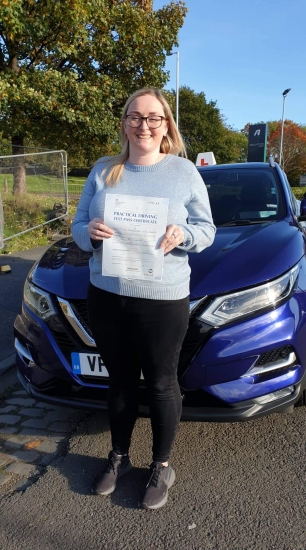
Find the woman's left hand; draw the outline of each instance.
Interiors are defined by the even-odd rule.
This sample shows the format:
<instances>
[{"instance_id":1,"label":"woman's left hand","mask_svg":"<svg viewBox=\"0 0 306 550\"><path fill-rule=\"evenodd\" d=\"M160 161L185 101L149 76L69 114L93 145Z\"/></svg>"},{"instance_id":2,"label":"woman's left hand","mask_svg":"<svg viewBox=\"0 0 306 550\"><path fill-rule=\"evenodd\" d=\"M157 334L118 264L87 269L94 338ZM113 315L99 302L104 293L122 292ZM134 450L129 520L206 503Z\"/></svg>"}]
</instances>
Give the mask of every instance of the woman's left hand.
<instances>
[{"instance_id":1,"label":"woman's left hand","mask_svg":"<svg viewBox=\"0 0 306 550\"><path fill-rule=\"evenodd\" d=\"M184 238L185 238L183 230L179 226L175 225L171 225L167 226L165 235L159 247L164 249L164 254L166 254L184 242Z\"/></svg>"}]
</instances>

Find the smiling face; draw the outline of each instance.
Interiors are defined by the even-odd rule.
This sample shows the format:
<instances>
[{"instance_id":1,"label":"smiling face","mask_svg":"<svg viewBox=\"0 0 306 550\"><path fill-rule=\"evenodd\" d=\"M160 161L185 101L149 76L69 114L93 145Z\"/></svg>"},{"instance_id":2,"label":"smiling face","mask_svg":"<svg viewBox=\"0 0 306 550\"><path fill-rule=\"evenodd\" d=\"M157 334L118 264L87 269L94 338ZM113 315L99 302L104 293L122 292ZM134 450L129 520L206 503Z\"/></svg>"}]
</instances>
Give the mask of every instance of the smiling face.
<instances>
[{"instance_id":1,"label":"smiling face","mask_svg":"<svg viewBox=\"0 0 306 550\"><path fill-rule=\"evenodd\" d=\"M145 120L143 119L139 128L132 128L124 120L124 130L129 142L129 161L134 164L151 164L160 161L160 145L163 138L167 133L168 127L167 121L163 119L160 127L155 129L149 128ZM146 117L153 115L165 116L163 106L157 98L151 95L143 95L134 99L129 106L126 115L132 115L130 114Z\"/></svg>"}]
</instances>

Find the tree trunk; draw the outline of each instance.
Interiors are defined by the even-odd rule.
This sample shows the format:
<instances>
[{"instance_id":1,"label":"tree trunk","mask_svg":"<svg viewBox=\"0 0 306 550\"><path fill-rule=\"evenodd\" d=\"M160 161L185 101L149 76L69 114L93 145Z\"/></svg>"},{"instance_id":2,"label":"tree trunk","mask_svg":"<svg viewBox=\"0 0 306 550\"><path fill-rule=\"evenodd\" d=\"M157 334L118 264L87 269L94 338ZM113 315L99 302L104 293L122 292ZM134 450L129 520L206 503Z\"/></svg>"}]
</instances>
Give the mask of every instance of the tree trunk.
<instances>
[{"instance_id":1,"label":"tree trunk","mask_svg":"<svg viewBox=\"0 0 306 550\"><path fill-rule=\"evenodd\" d=\"M25 161L24 157L18 157L13 159L13 194L18 195L26 193L26 170ZM12 155L19 155L24 153L23 136L19 135L12 138Z\"/></svg>"}]
</instances>

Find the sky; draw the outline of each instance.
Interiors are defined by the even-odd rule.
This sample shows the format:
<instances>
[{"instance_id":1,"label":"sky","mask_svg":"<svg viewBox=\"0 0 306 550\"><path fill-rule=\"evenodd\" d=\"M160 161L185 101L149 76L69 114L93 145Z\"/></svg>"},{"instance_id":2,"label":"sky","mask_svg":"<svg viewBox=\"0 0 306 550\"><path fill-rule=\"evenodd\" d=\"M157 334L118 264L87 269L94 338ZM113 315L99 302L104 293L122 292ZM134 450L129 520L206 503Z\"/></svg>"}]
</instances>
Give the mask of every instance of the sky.
<instances>
[{"instance_id":1,"label":"sky","mask_svg":"<svg viewBox=\"0 0 306 550\"><path fill-rule=\"evenodd\" d=\"M179 33L179 85L189 87L197 93L204 92L207 101L215 101L227 124L235 130L241 130L247 122L256 123L282 119L284 89L291 88L286 98L284 118L306 126L306 0L185 0L188 11L184 24ZM176 55L167 57L166 68L170 73L170 79L166 88L176 90ZM171 2L169 0L154 0L154 10L158 9Z\"/></svg>"}]
</instances>

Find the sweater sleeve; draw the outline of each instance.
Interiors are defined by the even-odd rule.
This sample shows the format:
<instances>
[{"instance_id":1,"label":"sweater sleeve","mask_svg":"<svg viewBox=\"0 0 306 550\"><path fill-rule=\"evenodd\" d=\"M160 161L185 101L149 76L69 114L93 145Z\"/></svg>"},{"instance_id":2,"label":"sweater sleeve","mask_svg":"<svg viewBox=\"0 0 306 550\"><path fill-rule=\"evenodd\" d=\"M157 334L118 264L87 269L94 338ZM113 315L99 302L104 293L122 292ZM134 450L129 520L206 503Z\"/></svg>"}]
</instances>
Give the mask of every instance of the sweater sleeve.
<instances>
[{"instance_id":1,"label":"sweater sleeve","mask_svg":"<svg viewBox=\"0 0 306 550\"><path fill-rule=\"evenodd\" d=\"M187 206L188 216L186 224L179 224L183 231L185 236L184 242L176 248L185 250L189 252L200 252L212 244L215 236L216 228L213 222L208 194L204 181L195 167L193 167L192 174L190 174L191 182L191 199Z\"/></svg>"},{"instance_id":2,"label":"sweater sleeve","mask_svg":"<svg viewBox=\"0 0 306 550\"><path fill-rule=\"evenodd\" d=\"M74 239L78 246L84 251L91 252L100 247L102 243L100 242L97 243L91 240L88 231L88 225L90 221L89 214L89 207L92 199L96 191L95 180L96 169L94 168L89 175L85 183L83 190L71 228L71 232Z\"/></svg>"}]
</instances>

